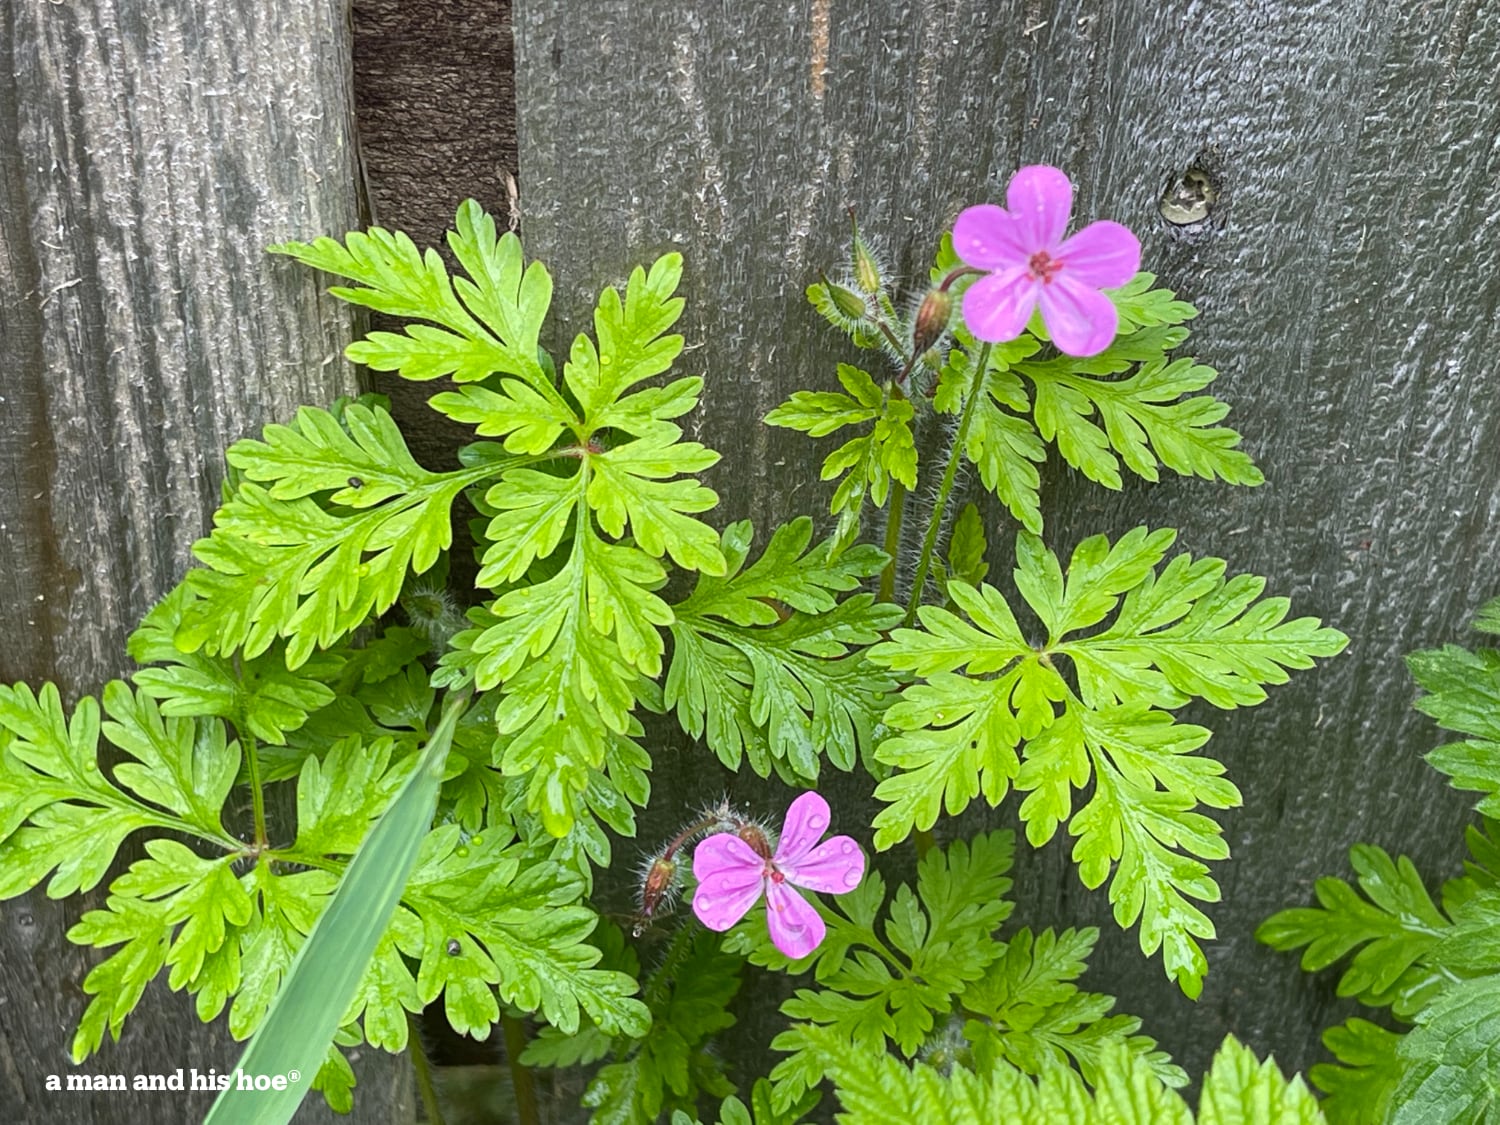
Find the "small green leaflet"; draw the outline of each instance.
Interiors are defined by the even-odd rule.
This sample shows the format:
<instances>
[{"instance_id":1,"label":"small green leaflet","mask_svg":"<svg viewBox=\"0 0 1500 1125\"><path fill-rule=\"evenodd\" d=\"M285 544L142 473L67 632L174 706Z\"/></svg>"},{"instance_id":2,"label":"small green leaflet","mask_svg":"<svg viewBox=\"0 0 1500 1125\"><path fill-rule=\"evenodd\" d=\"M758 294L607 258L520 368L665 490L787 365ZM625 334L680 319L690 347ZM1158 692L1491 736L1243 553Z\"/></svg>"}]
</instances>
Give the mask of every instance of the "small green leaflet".
<instances>
[{"instance_id":1,"label":"small green leaflet","mask_svg":"<svg viewBox=\"0 0 1500 1125\"><path fill-rule=\"evenodd\" d=\"M495 463L439 474L417 466L387 411L354 403L345 407L342 423L327 411L303 406L293 426L267 425L263 441L244 440L230 447L228 458L244 477L235 494L215 515L213 533L193 546L202 567L190 571L185 582L195 598L186 605L173 641L185 651L227 656L239 649L247 659L263 654L279 637L287 638L286 667L296 670L318 649L327 647L395 602L409 573L424 573L452 543L450 507L463 488L501 471Z\"/></svg>"},{"instance_id":2,"label":"small green leaflet","mask_svg":"<svg viewBox=\"0 0 1500 1125\"><path fill-rule=\"evenodd\" d=\"M1401 1077L1402 1063L1397 1054L1403 1036L1362 1019L1356 1017L1323 1032L1323 1042L1339 1064L1319 1063L1308 1072L1312 1084L1325 1094L1321 1104L1330 1125L1365 1125L1388 1120L1391 1101Z\"/></svg>"},{"instance_id":3,"label":"small green leaflet","mask_svg":"<svg viewBox=\"0 0 1500 1125\"><path fill-rule=\"evenodd\" d=\"M793 964L772 944L759 909L732 931L728 950L746 953L752 963L780 969L813 969L818 989L801 989L781 1007L784 1014L800 1022L773 1039L772 1047L790 1053L772 1072L775 1105L783 1109L818 1084L824 1073L823 1064L809 1046L808 1033L813 1026L828 1025L853 1042L858 1052L883 1054L890 1043L911 1058L940 1021L954 1010L955 1000L1005 949L992 935L1013 908L1003 897L1012 883L1006 876L1013 858L1013 835L995 832L929 852L919 863L916 889L903 883L887 904L884 881L877 873L869 872L856 890L818 905L827 925L826 939L808 959ZM877 930L882 906L888 917Z\"/></svg>"},{"instance_id":4,"label":"small green leaflet","mask_svg":"<svg viewBox=\"0 0 1500 1125\"><path fill-rule=\"evenodd\" d=\"M1447 986L1417 1017L1417 1026L1399 1043L1398 1052L1402 1065L1393 1101L1392 1125L1425 1125L1430 1122L1482 1122L1492 1120L1496 1109L1495 1075L1500 1072L1500 974Z\"/></svg>"},{"instance_id":5,"label":"small green leaflet","mask_svg":"<svg viewBox=\"0 0 1500 1125\"><path fill-rule=\"evenodd\" d=\"M983 1076L958 1065L945 1074L929 1065L908 1065L886 1053L856 1050L833 1028L808 1029L809 1046L826 1069L845 1110L841 1122L941 1122L956 1125L986 1125L993 1122L1024 1122L1028 1125L1194 1125L1295 1125L1320 1125L1324 1120L1316 1100L1299 1077L1288 1081L1270 1059L1263 1063L1231 1036L1224 1040L1204 1081L1196 1119L1183 1100L1154 1076L1143 1060L1118 1043L1104 1048L1092 1096L1070 1068L1049 1068L1036 1080L1000 1060Z\"/></svg>"},{"instance_id":6,"label":"small green leaflet","mask_svg":"<svg viewBox=\"0 0 1500 1125\"><path fill-rule=\"evenodd\" d=\"M667 1112L693 1107L704 1093L721 1099L733 1091L722 1062L709 1048L712 1036L736 1023L726 1008L739 990L742 961L721 951L719 936L701 928L685 927L677 931L657 967L644 982L642 998L651 1012L651 1027L643 1038L628 1040L616 1053L617 1060L599 1069L582 1097L583 1104L594 1109L591 1121L598 1125L653 1125Z\"/></svg>"},{"instance_id":7,"label":"small green leaflet","mask_svg":"<svg viewBox=\"0 0 1500 1125\"><path fill-rule=\"evenodd\" d=\"M1205 728L1175 722L1169 712L1197 696L1224 708L1263 701L1265 684L1285 682L1286 672L1342 650L1347 638L1310 617L1288 621L1286 599L1257 599L1265 583L1253 577L1225 579L1223 562L1181 555L1162 565L1175 533L1137 528L1113 544L1100 535L1081 542L1066 568L1036 537L1024 531L1017 537L1015 585L1048 634L1044 645L1031 645L999 590L949 581L948 594L959 612L924 605L919 629L899 629L869 652L874 663L922 678L905 689L884 720L896 733L878 746L875 757L896 771L875 790L888 806L876 817L876 846L883 849L934 823L941 811L956 816L977 795L996 805L1013 785L1028 794L1020 809L1032 845L1045 844L1063 823L1077 839L1073 854L1082 879L1091 889L1109 880L1116 920L1125 927L1142 918L1141 947L1148 954L1162 948L1167 971L1191 995L1197 995L1207 965L1196 939L1212 937L1214 927L1192 901L1216 902L1219 892L1204 862L1228 855L1216 823L1193 807L1233 808L1241 798L1216 761L1192 755L1209 737ZM1094 794L1075 812L1072 794L1094 780ZM1075 670L1076 686L1061 675L1067 663Z\"/></svg>"},{"instance_id":8,"label":"small green leaflet","mask_svg":"<svg viewBox=\"0 0 1500 1125\"><path fill-rule=\"evenodd\" d=\"M458 383L482 380L497 372L520 377L544 397L561 402L542 363L538 340L551 301L552 280L540 262L525 266L519 240L510 232L497 238L495 221L472 198L461 205L447 243L469 276L452 281L436 249L420 252L407 235L378 228L347 234L343 244L324 236L313 243L287 242L269 248L312 267L359 282L358 287L337 287L330 291L341 299L398 317L427 321L401 333L375 332L347 349L349 360L382 371L397 371L407 379L426 380L450 374Z\"/></svg>"},{"instance_id":9,"label":"small green leaflet","mask_svg":"<svg viewBox=\"0 0 1500 1125\"><path fill-rule=\"evenodd\" d=\"M886 695L896 683L868 661L861 650L901 618L898 608L861 593L837 600L883 567L886 557L872 547L858 546L835 555L831 539L810 548L813 522L803 516L777 528L759 559L746 567L753 532L748 520L732 524L723 532L722 551L730 565L724 577L701 575L691 596L673 608L673 656L665 684L665 701L691 736L703 737L728 768L737 769L744 756L759 775L767 776L772 768L808 782L817 778L823 754L839 769L852 770L858 748L867 748Z\"/></svg>"},{"instance_id":10,"label":"small green leaflet","mask_svg":"<svg viewBox=\"0 0 1500 1125\"><path fill-rule=\"evenodd\" d=\"M989 966L983 978L963 992L963 1007L970 1016L964 1028L965 1037L973 1044L976 1064L981 1070L1000 1058L1035 1078L1054 1068L1075 1065L1087 1083L1097 1085L1103 1054L1112 1044L1120 1044L1144 1060L1158 1079L1174 1089L1187 1084L1188 1078L1149 1037L1138 1034L1142 1021L1128 1015L1108 1015L1116 1000L1111 996L1081 991L1073 982L1081 975L1098 936L1097 929L1067 930L1059 935L1048 929L1034 936L1024 927L1008 941L1004 955Z\"/></svg>"},{"instance_id":11,"label":"small green leaflet","mask_svg":"<svg viewBox=\"0 0 1500 1125\"><path fill-rule=\"evenodd\" d=\"M1283 952L1307 946L1300 962L1306 971L1319 971L1355 953L1339 982L1338 995L1355 997L1369 1006L1392 1006L1396 1014L1408 1018L1423 1007L1446 978L1433 963L1433 952L1452 924L1434 904L1413 864L1405 855L1393 860L1382 848L1357 844L1349 853L1364 898L1342 878L1320 877L1315 888L1320 907L1283 910L1262 923L1255 933L1258 940Z\"/></svg>"},{"instance_id":12,"label":"small green leaflet","mask_svg":"<svg viewBox=\"0 0 1500 1125\"><path fill-rule=\"evenodd\" d=\"M1407 656L1409 670L1427 693L1416 701L1416 708L1435 719L1441 728L1471 737L1441 745L1426 755L1429 765L1448 776L1453 787L1485 794L1476 807L1486 816L1500 815L1500 652L1486 647L1471 651L1450 644L1441 649L1416 652ZM1495 599L1480 610L1474 628L1495 633L1495 623L1500 620L1500 599Z\"/></svg>"},{"instance_id":13,"label":"small green leaflet","mask_svg":"<svg viewBox=\"0 0 1500 1125\"><path fill-rule=\"evenodd\" d=\"M907 489L915 488L918 459L911 424L914 414L913 405L889 381L879 387L866 371L840 363L837 377L847 393L828 391L796 391L788 401L765 415L766 424L803 431L814 437L823 437L847 426L873 423L868 432L847 440L825 458L820 477L826 481L842 478L831 501L831 513L841 517L836 539L841 543L852 542L857 533L862 508L867 497L879 508L885 505L893 479Z\"/></svg>"},{"instance_id":14,"label":"small green leaflet","mask_svg":"<svg viewBox=\"0 0 1500 1125\"><path fill-rule=\"evenodd\" d=\"M144 668L132 677L140 690L159 702L163 714L172 717L218 717L267 744L284 745L288 734L300 728L311 714L333 702L336 694L329 684L338 681L346 660L334 652L316 654L294 672L286 667L283 643L279 642L259 656L236 661L199 652L183 653L173 640L197 598L186 583L181 583L149 612L127 642L128 653L141 665L160 664L165 666Z\"/></svg>"},{"instance_id":15,"label":"small green leaflet","mask_svg":"<svg viewBox=\"0 0 1500 1125\"><path fill-rule=\"evenodd\" d=\"M227 742L222 724L214 722L199 727L189 720L164 718L152 700L116 680L104 689L104 712L92 697L82 697L70 718L64 713L57 688L49 683L36 695L24 684L0 687L0 900L27 892L48 877L47 896L58 898L94 887L105 875L124 837L143 828L181 832L233 851L241 846L222 826L219 813L239 767L239 746ZM102 773L98 760L100 732L130 758L116 766L114 782Z\"/></svg>"}]
</instances>

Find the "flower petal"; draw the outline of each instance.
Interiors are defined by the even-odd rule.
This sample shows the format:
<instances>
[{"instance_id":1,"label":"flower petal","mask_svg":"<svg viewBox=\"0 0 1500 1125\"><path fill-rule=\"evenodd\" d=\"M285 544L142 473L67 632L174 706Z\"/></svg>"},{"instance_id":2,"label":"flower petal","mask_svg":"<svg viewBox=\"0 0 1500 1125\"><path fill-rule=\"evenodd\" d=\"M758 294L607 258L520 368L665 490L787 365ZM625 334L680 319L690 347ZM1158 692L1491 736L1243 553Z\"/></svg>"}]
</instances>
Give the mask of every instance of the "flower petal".
<instances>
[{"instance_id":1,"label":"flower petal","mask_svg":"<svg viewBox=\"0 0 1500 1125\"><path fill-rule=\"evenodd\" d=\"M1027 256L1037 251L1054 249L1062 239L1071 213L1073 192L1069 178L1057 168L1043 165L1022 167L1012 178L1007 189L1007 208L1017 221L1022 243L1026 248Z\"/></svg>"},{"instance_id":2,"label":"flower petal","mask_svg":"<svg viewBox=\"0 0 1500 1125\"><path fill-rule=\"evenodd\" d=\"M1030 275L1024 265L981 278L970 285L964 294L962 305L963 317L970 331L980 340L995 343L1005 342L1016 338L1021 334L1035 307L1039 285Z\"/></svg>"},{"instance_id":3,"label":"flower petal","mask_svg":"<svg viewBox=\"0 0 1500 1125\"><path fill-rule=\"evenodd\" d=\"M692 905L694 913L705 926L717 932L727 930L742 918L760 897L764 883L765 862L741 838L729 833L720 833L706 838L697 845L693 859L693 873L698 882Z\"/></svg>"},{"instance_id":4,"label":"flower petal","mask_svg":"<svg viewBox=\"0 0 1500 1125\"><path fill-rule=\"evenodd\" d=\"M1039 298L1043 320L1054 343L1064 353L1075 356L1091 356L1104 350L1114 340L1118 326L1118 314L1112 301L1100 291L1069 277L1065 269L1049 284L1042 286Z\"/></svg>"},{"instance_id":5,"label":"flower petal","mask_svg":"<svg viewBox=\"0 0 1500 1125\"><path fill-rule=\"evenodd\" d=\"M863 877L865 866L865 857L856 842L848 836L841 835L829 839L793 864L782 863L777 865L790 883L815 891L834 894L847 893L855 888Z\"/></svg>"},{"instance_id":6,"label":"flower petal","mask_svg":"<svg viewBox=\"0 0 1500 1125\"><path fill-rule=\"evenodd\" d=\"M1002 208L990 203L969 207L958 215L953 228L953 247L960 259L970 266L991 270L1026 264L1031 252L1021 238L1021 229L1015 218Z\"/></svg>"},{"instance_id":7,"label":"flower petal","mask_svg":"<svg viewBox=\"0 0 1500 1125\"><path fill-rule=\"evenodd\" d=\"M1131 280L1139 269L1141 257L1141 247L1138 239L1129 229L1113 221L1101 220L1090 224L1063 242L1057 252L1057 258L1076 281L1098 288L1116 288Z\"/></svg>"},{"instance_id":8,"label":"flower petal","mask_svg":"<svg viewBox=\"0 0 1500 1125\"><path fill-rule=\"evenodd\" d=\"M811 954L826 936L826 926L816 909L787 884L770 881L766 884L767 904L767 921L772 941L783 954L795 961Z\"/></svg>"},{"instance_id":9,"label":"flower petal","mask_svg":"<svg viewBox=\"0 0 1500 1125\"><path fill-rule=\"evenodd\" d=\"M795 863L813 849L829 826L830 809L827 803L818 793L809 791L802 794L793 801L787 812L774 860L777 866L784 868Z\"/></svg>"}]
</instances>

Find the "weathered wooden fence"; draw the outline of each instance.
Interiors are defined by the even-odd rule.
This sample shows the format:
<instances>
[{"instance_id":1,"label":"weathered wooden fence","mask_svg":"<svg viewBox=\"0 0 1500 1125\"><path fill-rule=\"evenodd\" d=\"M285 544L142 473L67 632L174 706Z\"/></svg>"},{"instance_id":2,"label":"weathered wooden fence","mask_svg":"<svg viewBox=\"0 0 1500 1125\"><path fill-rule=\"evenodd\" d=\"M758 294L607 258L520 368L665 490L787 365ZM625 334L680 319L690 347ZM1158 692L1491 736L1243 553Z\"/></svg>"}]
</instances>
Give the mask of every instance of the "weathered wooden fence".
<instances>
[{"instance_id":1,"label":"weathered wooden fence","mask_svg":"<svg viewBox=\"0 0 1500 1125\"><path fill-rule=\"evenodd\" d=\"M15 0L0 9L0 505L0 681L57 681L70 702L128 670L124 638L146 610L181 577L218 501L225 444L308 401L323 402L354 386L340 353L352 330L349 318L303 270L264 255L266 244L357 224L347 12L340 0L51 3L47 0ZM0 905L0 1120L21 1125L118 1125L201 1121L210 1095L46 1093L45 1076L73 1072L67 1051L86 1000L81 981L97 957L67 943L64 934L84 910L103 903L103 886L91 895L57 904L38 891ZM186 999L157 984L125 1027L125 1036L81 1068L86 1073L152 1074L184 1067L231 1069L240 1051L222 1023L205 1030ZM411 1117L409 1067L369 1050L356 1063L364 1095L354 1119L382 1123ZM314 1096L302 1120L336 1121Z\"/></svg>"},{"instance_id":2,"label":"weathered wooden fence","mask_svg":"<svg viewBox=\"0 0 1500 1125\"><path fill-rule=\"evenodd\" d=\"M1096 530L1116 535L1138 524L1180 526L1182 546L1256 573L1354 638L1348 652L1317 673L1302 673L1253 712L1194 714L1217 731L1211 746L1245 794L1245 808L1224 818L1234 858L1215 867L1224 891L1203 999L1184 1001L1111 921L1104 897L1081 889L1062 840L1018 858L1017 918L1034 925L1099 925L1105 934L1089 986L1111 992L1193 1073L1227 1030L1299 1069L1318 1057L1317 1032L1331 1017L1331 990L1252 941L1254 925L1280 906L1306 901L1317 874L1347 871L1346 847L1360 839L1409 853L1432 877L1456 872L1462 797L1447 791L1419 757L1437 739L1430 722L1413 715L1401 654L1460 636L1467 613L1500 590L1500 407L1493 368L1500 330L1500 6L1460 0L1424 4L1121 0L800 0L787 4L682 4L601 0L580 20L563 0L515 0L516 75L523 226L529 250L557 273L559 331L576 331L596 287L663 246L680 248L688 262L688 363L708 378L696 435L726 454L712 474L724 518L752 516L761 528L795 513L825 511L826 494L802 436L746 425L800 386L830 386L834 362L851 356L797 296L843 250L848 205L911 277L923 273L940 229L967 203L998 199L1017 165L1050 162L1074 176L1080 215L1117 218L1141 233L1146 267L1200 307L1192 348L1222 373L1218 388L1269 482L1254 491L1179 479L1108 494L1054 462L1044 470L1048 540L1062 550ZM1186 237L1161 220L1157 203L1170 182L1196 162L1211 163L1224 192L1216 223Z\"/></svg>"},{"instance_id":3,"label":"weathered wooden fence","mask_svg":"<svg viewBox=\"0 0 1500 1125\"><path fill-rule=\"evenodd\" d=\"M1473 0L1349 3L990 0L794 0L787 4L515 0L514 124L503 4L360 0L360 81L379 219L431 238L465 194L506 212L505 170L518 170L524 239L557 276L557 341L580 329L596 289L667 246L688 258L687 364L709 381L696 435L726 455L712 475L724 519L750 515L760 527L827 504L803 439L748 423L797 388L824 385L845 351L797 295L842 249L847 205L908 276L921 276L940 229L967 203L997 198L1015 166L1041 160L1066 168L1079 186L1079 213L1121 219L1142 234L1146 265L1200 308L1193 350L1223 373L1218 387L1269 482L1255 491L1176 479L1108 495L1056 463L1044 471L1050 545L1142 524L1180 526L1182 546L1257 573L1354 638L1348 653L1249 712L1200 713L1246 802L1225 820L1234 857L1216 868L1224 891L1203 999L1183 1001L1077 881L1062 840L1018 860L1018 917L1033 925L1099 925L1105 936L1087 983L1113 993L1192 1072L1227 1030L1296 1069L1317 1060L1317 1030L1335 1017L1331 990L1252 942L1253 927L1277 907L1302 900L1356 839L1407 852L1434 878L1455 869L1463 801L1420 764L1435 732L1412 712L1402 653L1458 637L1470 610L1500 587L1490 562L1500 525L1500 417L1490 365L1500 346L1500 6ZM346 31L339 3L77 4L14 0L0 14L0 141L5 147L0 306L6 365L0 381L0 676L60 680L73 695L122 670L122 636L178 574L215 498L223 442L344 388L350 374L333 356L349 327L300 274L259 257L260 245L354 224ZM181 1103L47 1101L38 1076L62 1071L87 960L61 936L81 907L36 896L0 905L0 1116L9 1122L187 1120ZM143 1059L232 1059L165 990L152 996L100 1070L149 1070ZM720 783L681 738L658 744L653 812L664 821ZM1187 230L1166 225L1156 204L1170 183L1193 164L1211 167L1221 192L1213 223ZM361 1078L368 1120L400 1120L389 1071ZM767 1040L776 1021L759 986L746 1018ZM446 456L438 433L421 456Z\"/></svg>"}]
</instances>

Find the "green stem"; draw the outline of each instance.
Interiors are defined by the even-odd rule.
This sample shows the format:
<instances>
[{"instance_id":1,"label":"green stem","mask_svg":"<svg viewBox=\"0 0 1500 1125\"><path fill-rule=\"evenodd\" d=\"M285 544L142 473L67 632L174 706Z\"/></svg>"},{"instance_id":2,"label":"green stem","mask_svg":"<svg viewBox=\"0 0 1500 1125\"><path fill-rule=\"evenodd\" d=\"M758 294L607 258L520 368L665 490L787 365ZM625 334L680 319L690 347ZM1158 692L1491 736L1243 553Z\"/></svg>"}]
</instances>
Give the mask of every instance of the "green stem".
<instances>
[{"instance_id":1,"label":"green stem","mask_svg":"<svg viewBox=\"0 0 1500 1125\"><path fill-rule=\"evenodd\" d=\"M417 1085L428 1125L445 1125L434 1084L431 1066L420 1040L420 1027L414 1015L408 1012L408 1052L411 1058Z\"/></svg>"},{"instance_id":2,"label":"green stem","mask_svg":"<svg viewBox=\"0 0 1500 1125\"><path fill-rule=\"evenodd\" d=\"M889 512L884 544L884 549L889 559L880 577L878 599L882 602L895 602L894 589L896 568L901 538L906 496L906 487L898 481L892 481L889 497Z\"/></svg>"},{"instance_id":3,"label":"green stem","mask_svg":"<svg viewBox=\"0 0 1500 1125\"><path fill-rule=\"evenodd\" d=\"M520 1057L526 1046L526 1032L521 1020L508 1014L501 1017L507 1058L511 1074L518 1121L521 1125L540 1125L540 1118L532 1070L520 1062Z\"/></svg>"},{"instance_id":4,"label":"green stem","mask_svg":"<svg viewBox=\"0 0 1500 1125\"><path fill-rule=\"evenodd\" d=\"M884 543L884 550L888 557L888 561L880 577L878 598L882 602L895 602L895 578L903 525L907 490L901 482L892 479L888 502L889 512ZM890 399L904 399L905 395L897 385L887 382L886 395L881 407L882 416Z\"/></svg>"},{"instance_id":5,"label":"green stem","mask_svg":"<svg viewBox=\"0 0 1500 1125\"><path fill-rule=\"evenodd\" d=\"M969 390L925 536L916 574L910 594L904 624L909 627L915 622L941 529L947 503L951 494L977 402L984 392L983 380L992 346L986 342L978 353Z\"/></svg>"},{"instance_id":6,"label":"green stem","mask_svg":"<svg viewBox=\"0 0 1500 1125\"><path fill-rule=\"evenodd\" d=\"M266 824L263 788L261 780L256 739L248 733L242 733L242 741L246 755L252 796L254 823L254 843L257 850L264 850L268 845L268 836Z\"/></svg>"}]
</instances>

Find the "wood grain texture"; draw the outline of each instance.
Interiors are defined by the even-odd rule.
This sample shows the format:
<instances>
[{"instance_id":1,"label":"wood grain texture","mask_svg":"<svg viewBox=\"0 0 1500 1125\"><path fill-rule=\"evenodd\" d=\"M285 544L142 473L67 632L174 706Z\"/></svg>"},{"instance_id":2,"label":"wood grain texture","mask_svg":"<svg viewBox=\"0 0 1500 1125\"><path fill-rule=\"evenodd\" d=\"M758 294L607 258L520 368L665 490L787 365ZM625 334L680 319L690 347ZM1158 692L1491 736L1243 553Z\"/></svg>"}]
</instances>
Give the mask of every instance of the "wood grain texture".
<instances>
[{"instance_id":1,"label":"wood grain texture","mask_svg":"<svg viewBox=\"0 0 1500 1125\"><path fill-rule=\"evenodd\" d=\"M344 3L201 0L67 2L16 0L0 9L0 325L6 358L0 393L0 671L3 680L57 681L70 701L126 670L124 638L143 613L180 578L218 500L225 445L306 402L323 402L353 387L339 355L352 330L350 317L299 267L264 254L268 243L345 229L355 221L348 29ZM207 1096L47 1094L45 1075L69 1073L68 1046L85 1002L81 980L101 955L69 946L63 933L102 893L56 904L38 892L0 905L0 1121L91 1125L202 1120ZM186 999L158 986L125 1025L124 1039L84 1065L88 1072L125 1074L231 1067L240 1050L220 1022L205 1030ZM361 1121L398 1121L413 1117L406 1061L366 1051L358 1062ZM315 1095L298 1120L333 1120Z\"/></svg>"},{"instance_id":2,"label":"wood grain texture","mask_svg":"<svg viewBox=\"0 0 1500 1125\"><path fill-rule=\"evenodd\" d=\"M557 275L558 344L583 326L595 292L664 248L687 255L686 369L706 373L708 389L692 434L726 454L711 474L723 519L752 515L759 527L827 506L813 451L801 436L751 424L795 388L831 386L834 362L851 357L798 297L820 267L841 260L849 204L906 277L921 275L940 231L965 204L998 198L1016 166L1043 161L1067 168L1078 186L1077 214L1122 220L1142 234L1146 266L1200 307L1193 350L1223 373L1217 388L1270 481L1254 491L1179 479L1107 493L1054 462L1046 468L1047 541L1062 551L1095 530L1117 535L1138 524L1180 526L1182 547L1226 557L1353 637L1348 653L1244 713L1190 712L1217 732L1210 746L1245 793L1245 808L1224 817L1234 857L1216 868L1224 890L1207 987L1197 1005L1179 997L1110 920L1105 896L1081 888L1061 840L1018 859L1017 919L1033 925L1099 925L1105 934L1087 984L1114 993L1191 1072L1202 1068L1225 1031L1297 1069L1317 1061L1319 1029L1340 1016L1327 979L1314 980L1252 941L1254 925L1280 906L1307 902L1316 875L1347 872L1346 847L1360 839L1409 853L1434 882L1457 871L1464 797L1448 791L1418 757L1438 736L1415 714L1401 654L1463 636L1467 615L1500 586L1490 562L1500 526L1500 417L1490 369L1500 344L1500 7L1462 0L1417 4L1203 0L1194 4L1033 0L797 0L785 5L599 1L584 21L558 0L515 2L522 219L529 249ZM1162 223L1155 204L1172 176L1206 153L1223 179L1222 223L1188 235ZM724 784L695 749L659 750L656 802L674 808ZM869 813L843 785L840 828ZM940 823L940 838L973 830L983 818ZM1010 527L992 513L1003 574Z\"/></svg>"}]
</instances>

